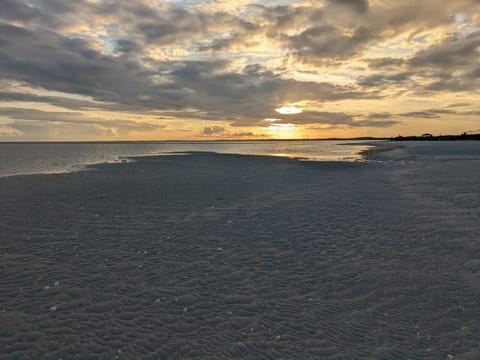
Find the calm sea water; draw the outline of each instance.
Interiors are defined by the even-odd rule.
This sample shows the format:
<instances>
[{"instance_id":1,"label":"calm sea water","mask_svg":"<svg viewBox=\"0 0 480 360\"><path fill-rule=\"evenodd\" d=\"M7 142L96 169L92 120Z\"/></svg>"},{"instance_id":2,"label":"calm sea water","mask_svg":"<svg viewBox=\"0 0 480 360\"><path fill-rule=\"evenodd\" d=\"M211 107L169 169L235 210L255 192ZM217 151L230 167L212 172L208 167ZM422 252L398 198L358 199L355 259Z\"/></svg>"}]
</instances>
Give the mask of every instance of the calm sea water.
<instances>
[{"instance_id":1,"label":"calm sea water","mask_svg":"<svg viewBox=\"0 0 480 360\"><path fill-rule=\"evenodd\" d=\"M163 155L176 152L203 151L234 154L279 156L301 158L317 161L357 161L362 159L360 152L368 148L367 142L357 141L353 145L351 141L241 141L237 142L226 141L222 142L158 142L86 143L0 143L0 176L6 176L26 174L53 173L69 172L83 169L87 165L99 163L126 161L127 157L147 155Z\"/></svg>"}]
</instances>

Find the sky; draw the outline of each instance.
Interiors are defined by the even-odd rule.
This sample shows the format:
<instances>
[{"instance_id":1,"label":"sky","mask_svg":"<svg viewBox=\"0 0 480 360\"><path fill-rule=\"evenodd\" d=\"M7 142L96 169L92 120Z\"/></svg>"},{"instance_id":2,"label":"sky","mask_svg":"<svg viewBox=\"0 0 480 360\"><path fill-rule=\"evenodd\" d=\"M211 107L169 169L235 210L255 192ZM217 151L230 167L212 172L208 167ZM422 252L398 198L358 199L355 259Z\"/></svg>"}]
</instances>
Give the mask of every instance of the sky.
<instances>
[{"instance_id":1,"label":"sky","mask_svg":"<svg viewBox=\"0 0 480 360\"><path fill-rule=\"evenodd\" d=\"M455 134L480 131L480 0L304 0L235 0L0 0L0 141L185 140L316 138L437 134Z\"/></svg>"}]
</instances>

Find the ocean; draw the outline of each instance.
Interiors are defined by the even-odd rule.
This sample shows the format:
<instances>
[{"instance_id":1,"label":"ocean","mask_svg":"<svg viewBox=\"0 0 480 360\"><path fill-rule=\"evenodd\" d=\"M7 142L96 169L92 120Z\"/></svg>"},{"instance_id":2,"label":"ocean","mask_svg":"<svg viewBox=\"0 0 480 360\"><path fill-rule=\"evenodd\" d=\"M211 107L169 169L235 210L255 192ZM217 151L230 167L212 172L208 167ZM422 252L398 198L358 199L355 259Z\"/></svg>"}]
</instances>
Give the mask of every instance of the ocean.
<instances>
[{"instance_id":1,"label":"ocean","mask_svg":"<svg viewBox=\"0 0 480 360\"><path fill-rule=\"evenodd\" d=\"M370 146L367 141L338 140L310 140L308 141L216 141L194 142L170 142L166 141L150 142L69 142L47 143L0 143L0 176L59 173L84 170L86 165L129 161L129 157L157 155L167 155L173 153L184 153L196 151L249 155L281 156L314 161L362 161L361 151L368 149Z\"/></svg>"}]
</instances>

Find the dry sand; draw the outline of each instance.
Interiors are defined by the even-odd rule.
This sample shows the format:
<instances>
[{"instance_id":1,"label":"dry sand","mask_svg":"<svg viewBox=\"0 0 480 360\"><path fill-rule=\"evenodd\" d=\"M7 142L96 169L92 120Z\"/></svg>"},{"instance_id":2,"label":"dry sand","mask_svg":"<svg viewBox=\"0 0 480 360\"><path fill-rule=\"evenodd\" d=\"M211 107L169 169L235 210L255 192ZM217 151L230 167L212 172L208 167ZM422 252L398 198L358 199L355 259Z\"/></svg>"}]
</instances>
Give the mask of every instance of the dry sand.
<instances>
[{"instance_id":1,"label":"dry sand","mask_svg":"<svg viewBox=\"0 0 480 360\"><path fill-rule=\"evenodd\" d=\"M0 359L229 359L480 359L480 215L479 160L464 157L433 159L427 155L412 157L416 150L401 149L371 154L371 163L315 163L276 158L208 154L147 158L134 163L96 166L94 171L68 174L21 176L0 179Z\"/></svg>"}]
</instances>

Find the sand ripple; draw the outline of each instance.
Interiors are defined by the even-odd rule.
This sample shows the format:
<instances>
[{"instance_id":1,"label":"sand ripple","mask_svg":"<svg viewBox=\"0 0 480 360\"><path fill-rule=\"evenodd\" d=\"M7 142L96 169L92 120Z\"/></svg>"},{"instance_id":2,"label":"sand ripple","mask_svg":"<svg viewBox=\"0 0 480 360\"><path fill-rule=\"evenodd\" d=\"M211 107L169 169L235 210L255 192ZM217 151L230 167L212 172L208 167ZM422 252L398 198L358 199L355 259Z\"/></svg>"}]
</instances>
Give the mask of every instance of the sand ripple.
<instances>
[{"instance_id":1,"label":"sand ripple","mask_svg":"<svg viewBox=\"0 0 480 360\"><path fill-rule=\"evenodd\" d=\"M2 238L0 246L0 359L422 359L473 358L480 347L479 288L475 285L480 273L478 238L478 193L473 184L444 183L442 190L425 185L442 169L397 168L391 164L316 165L286 160L198 154L185 157L150 159L131 164L107 166L98 172L0 179ZM451 197L460 184L465 191Z\"/></svg>"}]
</instances>

